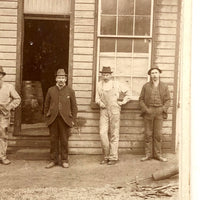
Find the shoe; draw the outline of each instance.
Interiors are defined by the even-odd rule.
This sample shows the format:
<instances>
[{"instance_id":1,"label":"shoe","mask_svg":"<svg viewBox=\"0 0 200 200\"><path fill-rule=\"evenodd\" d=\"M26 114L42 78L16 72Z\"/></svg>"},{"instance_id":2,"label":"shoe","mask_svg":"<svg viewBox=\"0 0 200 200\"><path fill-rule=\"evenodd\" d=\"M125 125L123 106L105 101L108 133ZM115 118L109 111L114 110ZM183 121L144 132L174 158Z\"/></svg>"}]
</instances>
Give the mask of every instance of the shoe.
<instances>
[{"instance_id":1,"label":"shoe","mask_svg":"<svg viewBox=\"0 0 200 200\"><path fill-rule=\"evenodd\" d=\"M1 162L3 163L1 164L8 165L12 162L11 161L7 159L3 159Z\"/></svg>"},{"instance_id":2,"label":"shoe","mask_svg":"<svg viewBox=\"0 0 200 200\"><path fill-rule=\"evenodd\" d=\"M53 167L57 164L54 162L49 162L45 168L48 169Z\"/></svg>"},{"instance_id":3,"label":"shoe","mask_svg":"<svg viewBox=\"0 0 200 200\"><path fill-rule=\"evenodd\" d=\"M105 160L105 159L100 162L101 165L106 164L110 161L109 160Z\"/></svg>"},{"instance_id":4,"label":"shoe","mask_svg":"<svg viewBox=\"0 0 200 200\"><path fill-rule=\"evenodd\" d=\"M150 160L152 158L150 156L146 156L140 159L142 160L139 160L143 162L144 161Z\"/></svg>"},{"instance_id":5,"label":"shoe","mask_svg":"<svg viewBox=\"0 0 200 200\"><path fill-rule=\"evenodd\" d=\"M162 162L167 162L167 158L161 157L162 156L156 158L156 159Z\"/></svg>"},{"instance_id":6,"label":"shoe","mask_svg":"<svg viewBox=\"0 0 200 200\"><path fill-rule=\"evenodd\" d=\"M107 164L110 165L115 165L117 162L117 160L109 160Z\"/></svg>"},{"instance_id":7,"label":"shoe","mask_svg":"<svg viewBox=\"0 0 200 200\"><path fill-rule=\"evenodd\" d=\"M69 168L69 163L65 162L63 162L62 165L63 168Z\"/></svg>"}]
</instances>

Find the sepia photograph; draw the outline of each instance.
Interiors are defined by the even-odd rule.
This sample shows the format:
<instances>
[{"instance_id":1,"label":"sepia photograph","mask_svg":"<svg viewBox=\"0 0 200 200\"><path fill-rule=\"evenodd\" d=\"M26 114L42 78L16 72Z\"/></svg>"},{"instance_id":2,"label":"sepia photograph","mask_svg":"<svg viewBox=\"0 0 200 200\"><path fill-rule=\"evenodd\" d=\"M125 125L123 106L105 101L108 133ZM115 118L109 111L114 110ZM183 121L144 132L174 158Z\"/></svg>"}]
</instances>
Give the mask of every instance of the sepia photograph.
<instances>
[{"instance_id":1,"label":"sepia photograph","mask_svg":"<svg viewBox=\"0 0 200 200\"><path fill-rule=\"evenodd\" d=\"M190 144L190 97L192 6L192 2L187 0L0 0L0 183L0 199L5 200L127 200L142 200L146 199L165 200L190 200Z\"/></svg>"}]
</instances>

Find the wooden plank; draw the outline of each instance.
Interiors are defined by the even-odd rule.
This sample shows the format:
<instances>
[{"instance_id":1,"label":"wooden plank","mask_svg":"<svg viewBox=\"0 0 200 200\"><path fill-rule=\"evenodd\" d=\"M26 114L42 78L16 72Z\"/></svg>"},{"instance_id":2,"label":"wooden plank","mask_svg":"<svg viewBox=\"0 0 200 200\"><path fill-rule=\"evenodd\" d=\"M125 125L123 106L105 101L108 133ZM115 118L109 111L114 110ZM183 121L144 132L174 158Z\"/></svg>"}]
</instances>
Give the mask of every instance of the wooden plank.
<instances>
[{"instance_id":1,"label":"wooden plank","mask_svg":"<svg viewBox=\"0 0 200 200\"><path fill-rule=\"evenodd\" d=\"M84 62L82 61L91 62L93 61L93 56L89 55L73 55L73 61L77 61Z\"/></svg>"},{"instance_id":2,"label":"wooden plank","mask_svg":"<svg viewBox=\"0 0 200 200\"><path fill-rule=\"evenodd\" d=\"M175 49L157 49L156 47L155 51L155 55L158 56L175 56Z\"/></svg>"},{"instance_id":3,"label":"wooden plank","mask_svg":"<svg viewBox=\"0 0 200 200\"><path fill-rule=\"evenodd\" d=\"M163 5L165 6L161 5L163 6L156 6L156 12L160 12L161 14L161 12L170 13L177 13L178 11L178 6L176 5Z\"/></svg>"},{"instance_id":4,"label":"wooden plank","mask_svg":"<svg viewBox=\"0 0 200 200\"><path fill-rule=\"evenodd\" d=\"M165 56L167 57L156 56L155 61L153 62L158 63L167 63L165 64L170 63L175 63L175 57L169 57Z\"/></svg>"},{"instance_id":5,"label":"wooden plank","mask_svg":"<svg viewBox=\"0 0 200 200\"><path fill-rule=\"evenodd\" d=\"M87 25L94 26L94 19L89 19L79 18L75 18L74 23L76 25Z\"/></svg>"},{"instance_id":6,"label":"wooden plank","mask_svg":"<svg viewBox=\"0 0 200 200\"><path fill-rule=\"evenodd\" d=\"M92 96L92 91L76 91L76 97L88 97L88 98Z\"/></svg>"},{"instance_id":7,"label":"wooden plank","mask_svg":"<svg viewBox=\"0 0 200 200\"><path fill-rule=\"evenodd\" d=\"M16 60L0 60L0 62L3 67L6 66L12 67L16 67Z\"/></svg>"},{"instance_id":8,"label":"wooden plank","mask_svg":"<svg viewBox=\"0 0 200 200\"><path fill-rule=\"evenodd\" d=\"M0 45L0 52L9 52L7 53L11 52L9 53L13 52L16 52L16 46L11 46L5 45L7 46L3 45Z\"/></svg>"},{"instance_id":9,"label":"wooden plank","mask_svg":"<svg viewBox=\"0 0 200 200\"><path fill-rule=\"evenodd\" d=\"M158 49L175 49L176 43L174 42L156 42L155 44L155 48Z\"/></svg>"},{"instance_id":10,"label":"wooden plank","mask_svg":"<svg viewBox=\"0 0 200 200\"><path fill-rule=\"evenodd\" d=\"M78 104L80 104L84 105L85 104L86 105L90 105L91 102L91 98L84 98L86 97L82 98L78 97L76 99Z\"/></svg>"},{"instance_id":11,"label":"wooden plank","mask_svg":"<svg viewBox=\"0 0 200 200\"><path fill-rule=\"evenodd\" d=\"M83 70L81 69L75 70L77 69L73 70L73 76L76 77L89 77L93 78L91 77L92 75L92 70L88 69Z\"/></svg>"},{"instance_id":12,"label":"wooden plank","mask_svg":"<svg viewBox=\"0 0 200 200\"><path fill-rule=\"evenodd\" d=\"M84 33L90 32L88 33L93 33L94 31L94 26L75 26L74 28L74 32L83 32L81 33L85 32Z\"/></svg>"},{"instance_id":13,"label":"wooden plank","mask_svg":"<svg viewBox=\"0 0 200 200\"><path fill-rule=\"evenodd\" d=\"M155 23L156 26L163 27L170 27L168 28L172 27L170 28L175 27L176 29L177 25L177 21L169 20L159 20L157 19Z\"/></svg>"},{"instance_id":14,"label":"wooden plank","mask_svg":"<svg viewBox=\"0 0 200 200\"><path fill-rule=\"evenodd\" d=\"M157 0L157 5L178 5L178 0Z\"/></svg>"},{"instance_id":15,"label":"wooden plank","mask_svg":"<svg viewBox=\"0 0 200 200\"><path fill-rule=\"evenodd\" d=\"M74 47L74 54L87 55L93 55L93 53L94 49L92 48L80 48Z\"/></svg>"},{"instance_id":16,"label":"wooden plank","mask_svg":"<svg viewBox=\"0 0 200 200\"><path fill-rule=\"evenodd\" d=\"M4 60L11 59L16 59L16 53L1 53L0 51L0 59L6 59Z\"/></svg>"},{"instance_id":17,"label":"wooden plank","mask_svg":"<svg viewBox=\"0 0 200 200\"><path fill-rule=\"evenodd\" d=\"M90 63L86 62L88 63L82 62L73 62L73 69L90 69L90 71L93 67L93 63L92 62Z\"/></svg>"},{"instance_id":18,"label":"wooden plank","mask_svg":"<svg viewBox=\"0 0 200 200\"><path fill-rule=\"evenodd\" d=\"M169 35L165 34L167 35L161 34L163 35L160 34L159 36L159 34L155 36L155 41L161 41L166 42L164 41L175 42L176 40L176 35Z\"/></svg>"},{"instance_id":19,"label":"wooden plank","mask_svg":"<svg viewBox=\"0 0 200 200\"><path fill-rule=\"evenodd\" d=\"M16 45L17 41L17 39L15 38L0 38L0 44L7 45Z\"/></svg>"},{"instance_id":20,"label":"wooden plank","mask_svg":"<svg viewBox=\"0 0 200 200\"><path fill-rule=\"evenodd\" d=\"M94 38L94 34L92 33L74 33L74 39L78 39L82 40L80 39L87 40L93 40Z\"/></svg>"},{"instance_id":21,"label":"wooden plank","mask_svg":"<svg viewBox=\"0 0 200 200\"><path fill-rule=\"evenodd\" d=\"M73 77L73 83L85 83L92 84L92 77Z\"/></svg>"},{"instance_id":22,"label":"wooden plank","mask_svg":"<svg viewBox=\"0 0 200 200\"><path fill-rule=\"evenodd\" d=\"M15 2L13 1L14 2L8 1L4 1L6 0L2 1L2 0L0 2L0 8L17 8L18 4L15 0Z\"/></svg>"},{"instance_id":23,"label":"wooden plank","mask_svg":"<svg viewBox=\"0 0 200 200\"><path fill-rule=\"evenodd\" d=\"M16 79L16 75L15 74L11 75L7 74L4 78L5 81L8 82L14 82Z\"/></svg>"},{"instance_id":24,"label":"wooden plank","mask_svg":"<svg viewBox=\"0 0 200 200\"><path fill-rule=\"evenodd\" d=\"M94 10L90 11L86 10L88 11L82 10L76 10L75 13L75 17L84 18L89 18L94 19Z\"/></svg>"},{"instance_id":25,"label":"wooden plank","mask_svg":"<svg viewBox=\"0 0 200 200\"><path fill-rule=\"evenodd\" d=\"M91 3L95 4L95 0L76 0L76 3L81 3L86 4Z\"/></svg>"},{"instance_id":26,"label":"wooden plank","mask_svg":"<svg viewBox=\"0 0 200 200\"><path fill-rule=\"evenodd\" d=\"M156 63L157 66L163 70L174 70L175 66L174 62L173 64L166 63L168 64L164 63Z\"/></svg>"},{"instance_id":27,"label":"wooden plank","mask_svg":"<svg viewBox=\"0 0 200 200\"><path fill-rule=\"evenodd\" d=\"M90 41L82 40L76 39L78 40L74 40L74 47L94 47L94 41Z\"/></svg>"},{"instance_id":28,"label":"wooden plank","mask_svg":"<svg viewBox=\"0 0 200 200\"><path fill-rule=\"evenodd\" d=\"M156 19L160 20L164 19L165 20L177 20L178 15L176 14L178 13L157 13L156 18Z\"/></svg>"},{"instance_id":29,"label":"wooden plank","mask_svg":"<svg viewBox=\"0 0 200 200\"><path fill-rule=\"evenodd\" d=\"M12 24L0 23L0 30L11 30L9 31L14 30L16 31L17 29L17 24Z\"/></svg>"},{"instance_id":30,"label":"wooden plank","mask_svg":"<svg viewBox=\"0 0 200 200\"><path fill-rule=\"evenodd\" d=\"M11 75L15 75L16 73L16 68L14 67L4 67L4 70L8 76L8 74Z\"/></svg>"},{"instance_id":31,"label":"wooden plank","mask_svg":"<svg viewBox=\"0 0 200 200\"><path fill-rule=\"evenodd\" d=\"M87 91L91 91L92 87L91 84L79 84L75 83L72 85L74 90L78 90Z\"/></svg>"},{"instance_id":32,"label":"wooden plank","mask_svg":"<svg viewBox=\"0 0 200 200\"><path fill-rule=\"evenodd\" d=\"M17 21L17 17L15 16L0 16L0 22L7 23L15 23L16 25Z\"/></svg>"},{"instance_id":33,"label":"wooden plank","mask_svg":"<svg viewBox=\"0 0 200 200\"><path fill-rule=\"evenodd\" d=\"M168 84L173 84L174 82L174 78L165 77L161 77L161 81L162 81ZM172 94L171 95L172 97Z\"/></svg>"},{"instance_id":34,"label":"wooden plank","mask_svg":"<svg viewBox=\"0 0 200 200\"><path fill-rule=\"evenodd\" d=\"M17 16L17 9L4 9L0 8L0 16Z\"/></svg>"},{"instance_id":35,"label":"wooden plank","mask_svg":"<svg viewBox=\"0 0 200 200\"><path fill-rule=\"evenodd\" d=\"M176 34L176 29L174 26L173 28L169 27L156 27L155 32L157 34L168 34L173 35L171 34Z\"/></svg>"},{"instance_id":36,"label":"wooden plank","mask_svg":"<svg viewBox=\"0 0 200 200\"><path fill-rule=\"evenodd\" d=\"M80 10L94 11L95 9L95 5L93 4L81 4L75 3L75 11Z\"/></svg>"},{"instance_id":37,"label":"wooden plank","mask_svg":"<svg viewBox=\"0 0 200 200\"><path fill-rule=\"evenodd\" d=\"M16 38L17 36L17 32L15 31L4 31L0 30L0 37L2 38L6 37L4 38Z\"/></svg>"}]
</instances>

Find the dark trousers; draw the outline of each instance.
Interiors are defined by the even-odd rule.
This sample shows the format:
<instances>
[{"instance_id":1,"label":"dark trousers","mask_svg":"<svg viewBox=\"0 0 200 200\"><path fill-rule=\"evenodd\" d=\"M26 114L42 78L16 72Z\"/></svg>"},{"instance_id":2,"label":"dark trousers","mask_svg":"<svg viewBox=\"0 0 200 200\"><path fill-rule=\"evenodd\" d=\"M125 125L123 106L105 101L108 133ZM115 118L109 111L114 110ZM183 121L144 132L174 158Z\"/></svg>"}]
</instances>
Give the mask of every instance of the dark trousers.
<instances>
[{"instance_id":1,"label":"dark trousers","mask_svg":"<svg viewBox=\"0 0 200 200\"><path fill-rule=\"evenodd\" d=\"M56 163L60 162L59 161L59 155L61 155L61 158L62 162L68 162L68 140L70 132L70 128L64 121L60 115L58 115L54 122L49 126L50 136L50 159Z\"/></svg>"},{"instance_id":2,"label":"dark trousers","mask_svg":"<svg viewBox=\"0 0 200 200\"><path fill-rule=\"evenodd\" d=\"M160 157L162 152L161 151L162 135L163 117L163 112L162 107L151 107L150 109L150 113L146 114L145 114L144 118L145 134L145 152L146 156L151 157L157 158Z\"/></svg>"}]
</instances>

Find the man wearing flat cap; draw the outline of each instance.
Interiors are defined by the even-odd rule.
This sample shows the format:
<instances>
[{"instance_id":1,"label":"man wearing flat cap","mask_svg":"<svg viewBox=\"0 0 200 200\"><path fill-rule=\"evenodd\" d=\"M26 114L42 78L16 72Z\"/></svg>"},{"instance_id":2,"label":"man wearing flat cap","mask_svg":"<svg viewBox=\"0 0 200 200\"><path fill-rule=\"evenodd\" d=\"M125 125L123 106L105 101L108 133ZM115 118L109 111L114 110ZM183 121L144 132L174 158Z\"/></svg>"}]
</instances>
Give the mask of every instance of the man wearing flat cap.
<instances>
[{"instance_id":1,"label":"man wearing flat cap","mask_svg":"<svg viewBox=\"0 0 200 200\"><path fill-rule=\"evenodd\" d=\"M161 69L157 67L153 67L148 70L148 75L150 75L150 81L146 83L143 87L139 98L139 102L144 120L145 132L145 157L141 159L141 161L145 161L154 158L160 161L165 162L168 160L162 156L161 150L162 136L162 132L163 120L167 118L167 111L170 105L170 94L168 88L168 86L164 83L160 81L160 73L162 73Z\"/></svg>"},{"instance_id":2,"label":"man wearing flat cap","mask_svg":"<svg viewBox=\"0 0 200 200\"><path fill-rule=\"evenodd\" d=\"M130 99L131 101L131 94L129 89L122 84L117 81L112 80L112 72L110 67L108 66L109 67L104 66L103 68L100 72L102 76L102 80L98 83L97 87L96 102L100 107L100 137L103 151L103 155L104 157L100 164L104 164L113 165L117 163L118 159L118 153L119 135L120 121L120 117L121 105L122 105L126 104ZM110 130L110 139L108 135L108 134L108 130Z\"/></svg>"},{"instance_id":3,"label":"man wearing flat cap","mask_svg":"<svg viewBox=\"0 0 200 200\"><path fill-rule=\"evenodd\" d=\"M8 132L8 128L10 124L10 117L11 113L10 111L14 109L20 104L21 100L20 96L19 95L15 89L14 86L6 82L4 82L4 77L6 74L3 70L2 66L0 66L0 160L2 164L7 165L11 163L10 160L7 159L6 154L7 146Z\"/></svg>"},{"instance_id":4,"label":"man wearing flat cap","mask_svg":"<svg viewBox=\"0 0 200 200\"><path fill-rule=\"evenodd\" d=\"M47 168L51 168L60 163L59 154L61 158L61 164L63 168L69 168L68 157L68 138L70 134L70 128L76 125L77 110L77 106L76 102L75 93L73 89L66 85L67 78L67 74L65 73L64 69L58 69L56 75L56 85L49 88L45 100L44 112L47 124L49 128L50 136L50 161L46 167ZM59 151L60 148L60 153Z\"/></svg>"}]
</instances>

